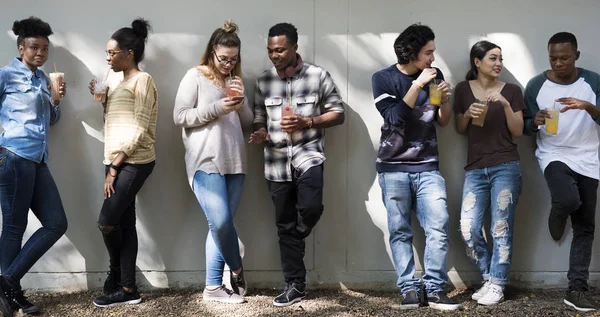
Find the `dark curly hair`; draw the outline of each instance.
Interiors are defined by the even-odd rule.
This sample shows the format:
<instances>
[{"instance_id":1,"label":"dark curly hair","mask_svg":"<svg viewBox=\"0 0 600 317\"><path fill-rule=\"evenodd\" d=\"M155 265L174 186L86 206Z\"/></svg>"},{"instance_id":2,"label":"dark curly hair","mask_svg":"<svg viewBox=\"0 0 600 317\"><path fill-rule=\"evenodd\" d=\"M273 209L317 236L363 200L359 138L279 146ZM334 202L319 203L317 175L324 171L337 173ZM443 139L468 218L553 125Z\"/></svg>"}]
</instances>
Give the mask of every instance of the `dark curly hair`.
<instances>
[{"instance_id":1,"label":"dark curly hair","mask_svg":"<svg viewBox=\"0 0 600 317\"><path fill-rule=\"evenodd\" d=\"M421 49L430 41L434 40L435 36L431 28L427 26L419 24L413 24L404 30L396 39L394 43L394 50L399 64L407 64L418 59L418 55Z\"/></svg>"},{"instance_id":2,"label":"dark curly hair","mask_svg":"<svg viewBox=\"0 0 600 317\"><path fill-rule=\"evenodd\" d=\"M278 23L270 28L268 33L268 37L273 37L283 35L285 35L288 42L288 44L292 45L297 44L298 39L298 35L297 30L295 26L289 23Z\"/></svg>"},{"instance_id":3,"label":"dark curly hair","mask_svg":"<svg viewBox=\"0 0 600 317\"><path fill-rule=\"evenodd\" d=\"M13 24L12 30L15 35L17 35L17 46L21 45L25 38L29 38L42 37L48 39L49 36L53 34L53 32L49 24L36 17L32 16L30 17L19 21L15 21Z\"/></svg>"},{"instance_id":4,"label":"dark curly hair","mask_svg":"<svg viewBox=\"0 0 600 317\"><path fill-rule=\"evenodd\" d=\"M126 51L133 50L134 56L134 61L136 65L144 59L145 44L147 40L149 31L152 29L148 21L139 17L138 19L134 20L131 27L125 27L118 30L110 37L117 42L121 50Z\"/></svg>"}]
</instances>

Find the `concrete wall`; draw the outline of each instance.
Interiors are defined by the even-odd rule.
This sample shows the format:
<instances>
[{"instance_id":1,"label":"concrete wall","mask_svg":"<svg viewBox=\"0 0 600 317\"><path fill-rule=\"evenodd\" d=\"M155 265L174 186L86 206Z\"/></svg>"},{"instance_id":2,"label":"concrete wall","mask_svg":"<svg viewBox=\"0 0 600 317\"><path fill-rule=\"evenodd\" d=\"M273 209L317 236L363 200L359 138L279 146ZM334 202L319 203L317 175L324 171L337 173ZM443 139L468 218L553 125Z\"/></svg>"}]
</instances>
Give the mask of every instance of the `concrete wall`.
<instances>
[{"instance_id":1,"label":"concrete wall","mask_svg":"<svg viewBox=\"0 0 600 317\"><path fill-rule=\"evenodd\" d=\"M447 79L454 85L461 81L468 67L468 50L475 41L486 38L500 45L505 59L504 80L524 86L530 78L548 67L546 44L549 37L557 31L567 30L577 34L582 53L578 66L600 70L600 44L597 40L599 2L595 0L578 0L568 4L559 0L506 1L470 0L433 2L380 0L220 1L174 0L170 1L142 0L96 2L68 0L49 2L22 0L0 10L0 61L5 65L17 54L15 39L10 30L13 20L36 14L53 26L51 56L45 68L49 72L54 62L67 75L68 95L62 103L63 118L50 132L51 169L58 184L70 223L69 231L33 268L24 281L24 286L53 290L75 290L98 287L103 282L109 259L95 224L102 202L103 169L102 114L100 104L94 103L87 89L89 79L106 74L107 67L104 56L105 43L114 31L141 15L151 21L155 30L149 40L143 68L154 76L159 92L159 114L156 169L138 196L139 280L146 287L179 287L201 285L204 280L204 244L207 231L206 220L186 180L180 130L172 124L172 107L179 82L187 69L198 63L210 34L228 18L233 18L241 28L243 67L248 92L252 93L254 78L271 65L266 54L266 34L270 26L283 20L294 23L300 31L299 50L305 60L325 67L333 76L349 106L345 125L328 130L326 141L326 164L325 213L314 233L307 241L306 263L311 284L329 286L393 287L396 279L387 244L386 216L374 167L382 120L372 102L370 79L374 72L394 63L393 40L409 24L420 21L433 27L437 37L436 66L442 69ZM534 140L524 136L518 141L524 180L524 189L517 209L512 274L513 284L532 286L565 286L571 233L558 245L550 239L546 224L550 204L548 190L533 154ZM262 173L262 148L249 145L248 158L250 168L236 224L245 248L244 264L248 279L253 286L276 286L282 283L273 209ZM451 244L448 262L452 282L457 286L478 280L477 268L467 260L459 233L459 215L466 154L466 139L456 134L452 125L438 129L442 173L447 181ZM417 264L421 267L425 237L414 220ZM600 264L594 257L591 267L593 284L597 284ZM40 225L32 216L26 238ZM593 250L600 255L597 243Z\"/></svg>"}]
</instances>

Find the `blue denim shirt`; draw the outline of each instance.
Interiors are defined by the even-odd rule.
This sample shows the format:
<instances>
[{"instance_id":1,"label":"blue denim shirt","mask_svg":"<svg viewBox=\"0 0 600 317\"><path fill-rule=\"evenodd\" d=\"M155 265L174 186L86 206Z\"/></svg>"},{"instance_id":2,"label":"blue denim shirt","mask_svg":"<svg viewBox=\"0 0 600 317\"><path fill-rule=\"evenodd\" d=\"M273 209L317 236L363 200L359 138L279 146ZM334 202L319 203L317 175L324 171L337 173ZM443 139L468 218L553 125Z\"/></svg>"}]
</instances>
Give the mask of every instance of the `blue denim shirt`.
<instances>
[{"instance_id":1,"label":"blue denim shirt","mask_svg":"<svg viewBox=\"0 0 600 317\"><path fill-rule=\"evenodd\" d=\"M0 70L0 122L4 130L0 136L0 145L14 153L26 159L39 163L48 161L48 134L49 126L57 122L60 117L60 111L58 105L51 104L49 85L49 79L41 69L31 71L19 58L15 58L13 62Z\"/></svg>"}]
</instances>

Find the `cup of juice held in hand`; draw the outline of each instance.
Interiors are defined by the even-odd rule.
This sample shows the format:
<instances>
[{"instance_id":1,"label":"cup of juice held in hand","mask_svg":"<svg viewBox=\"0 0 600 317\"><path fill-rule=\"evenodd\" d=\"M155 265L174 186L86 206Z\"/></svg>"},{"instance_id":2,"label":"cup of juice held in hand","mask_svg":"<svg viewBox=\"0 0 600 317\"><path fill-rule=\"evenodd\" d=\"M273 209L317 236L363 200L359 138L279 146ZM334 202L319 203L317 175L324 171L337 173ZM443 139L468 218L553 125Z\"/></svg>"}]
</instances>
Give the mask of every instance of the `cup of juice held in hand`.
<instances>
[{"instance_id":1,"label":"cup of juice held in hand","mask_svg":"<svg viewBox=\"0 0 600 317\"><path fill-rule=\"evenodd\" d=\"M438 89L438 85L442 82L438 79L433 79L430 81L429 88L429 104L437 106L441 105L442 95L442 91Z\"/></svg>"},{"instance_id":2,"label":"cup of juice held in hand","mask_svg":"<svg viewBox=\"0 0 600 317\"><path fill-rule=\"evenodd\" d=\"M546 118L545 121L545 129L547 134L556 135L558 132L559 114L559 110L555 108L550 108L552 109L548 109L548 113L553 118Z\"/></svg>"},{"instance_id":3,"label":"cup of juice held in hand","mask_svg":"<svg viewBox=\"0 0 600 317\"><path fill-rule=\"evenodd\" d=\"M472 120L472 125L477 125L475 126L483 127L488 110L488 102L486 101L477 100L476 105L484 111L478 116L480 117L474 118Z\"/></svg>"},{"instance_id":4,"label":"cup of juice held in hand","mask_svg":"<svg viewBox=\"0 0 600 317\"><path fill-rule=\"evenodd\" d=\"M64 73L60 72L52 72L54 73L49 73L49 76L51 88L51 100L53 101L57 101L62 99L62 97L60 94L60 86L63 84L64 80Z\"/></svg>"},{"instance_id":5,"label":"cup of juice held in hand","mask_svg":"<svg viewBox=\"0 0 600 317\"><path fill-rule=\"evenodd\" d=\"M105 82L96 81L95 85L94 86L94 101L102 103L106 103L106 98L108 87Z\"/></svg>"},{"instance_id":6,"label":"cup of juice held in hand","mask_svg":"<svg viewBox=\"0 0 600 317\"><path fill-rule=\"evenodd\" d=\"M231 87L233 83L233 79L232 77L228 77L226 80L226 96L229 97L234 97L241 96L240 92L236 90Z\"/></svg>"},{"instance_id":7,"label":"cup of juice held in hand","mask_svg":"<svg viewBox=\"0 0 600 317\"><path fill-rule=\"evenodd\" d=\"M282 108L282 117L288 116L292 116L295 115L295 110L294 106L287 104L289 105L283 105Z\"/></svg>"}]
</instances>

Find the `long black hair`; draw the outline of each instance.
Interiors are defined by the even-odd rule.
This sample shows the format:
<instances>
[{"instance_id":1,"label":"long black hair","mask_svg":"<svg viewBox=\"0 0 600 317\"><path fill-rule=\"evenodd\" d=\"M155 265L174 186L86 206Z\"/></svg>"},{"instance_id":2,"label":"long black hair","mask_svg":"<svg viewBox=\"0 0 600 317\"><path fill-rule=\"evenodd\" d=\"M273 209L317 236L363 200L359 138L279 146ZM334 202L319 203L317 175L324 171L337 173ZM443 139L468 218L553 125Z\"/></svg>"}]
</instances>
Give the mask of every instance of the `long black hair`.
<instances>
[{"instance_id":1,"label":"long black hair","mask_svg":"<svg viewBox=\"0 0 600 317\"><path fill-rule=\"evenodd\" d=\"M132 50L134 54L134 61L136 65L143 60L144 56L145 46L151 26L148 21L142 18L134 20L131 27L124 27L115 32L110 38L114 40L118 43L120 49L126 51Z\"/></svg>"},{"instance_id":2,"label":"long black hair","mask_svg":"<svg viewBox=\"0 0 600 317\"><path fill-rule=\"evenodd\" d=\"M25 38L33 38L40 37L48 39L49 36L53 34L53 32L49 24L36 17L32 16L30 17L19 21L15 21L13 24L12 30L15 35L17 35L17 46L20 46Z\"/></svg>"},{"instance_id":3,"label":"long black hair","mask_svg":"<svg viewBox=\"0 0 600 317\"><path fill-rule=\"evenodd\" d=\"M478 71L474 60L476 59L483 60L487 52L495 48L502 49L497 45L488 41L483 40L476 43L472 46L470 53L470 69L466 75L466 81L477 79Z\"/></svg>"}]
</instances>

